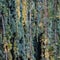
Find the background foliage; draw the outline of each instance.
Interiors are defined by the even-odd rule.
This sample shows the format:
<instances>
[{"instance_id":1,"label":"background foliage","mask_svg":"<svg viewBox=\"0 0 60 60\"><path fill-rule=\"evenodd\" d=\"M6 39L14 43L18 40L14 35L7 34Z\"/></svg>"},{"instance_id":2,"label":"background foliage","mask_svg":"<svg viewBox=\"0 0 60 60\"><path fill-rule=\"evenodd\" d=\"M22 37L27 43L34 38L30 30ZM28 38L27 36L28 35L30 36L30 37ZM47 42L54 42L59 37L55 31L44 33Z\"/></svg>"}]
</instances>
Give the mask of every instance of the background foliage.
<instances>
[{"instance_id":1,"label":"background foliage","mask_svg":"<svg viewBox=\"0 0 60 60\"><path fill-rule=\"evenodd\" d=\"M60 0L0 0L0 60L21 60L19 59L24 60L60 60Z\"/></svg>"}]
</instances>

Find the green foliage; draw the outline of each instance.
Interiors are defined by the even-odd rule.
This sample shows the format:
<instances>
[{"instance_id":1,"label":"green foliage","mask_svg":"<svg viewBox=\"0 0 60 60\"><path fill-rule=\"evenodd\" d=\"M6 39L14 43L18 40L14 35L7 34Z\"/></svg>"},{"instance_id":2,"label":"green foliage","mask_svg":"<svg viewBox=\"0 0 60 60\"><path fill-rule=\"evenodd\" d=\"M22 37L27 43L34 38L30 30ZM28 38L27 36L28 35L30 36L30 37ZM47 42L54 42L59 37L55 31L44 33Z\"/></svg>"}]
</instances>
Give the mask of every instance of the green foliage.
<instances>
[{"instance_id":1,"label":"green foliage","mask_svg":"<svg viewBox=\"0 0 60 60\"><path fill-rule=\"evenodd\" d=\"M0 10L1 14L3 14L4 23L5 31L5 35L3 38L1 33L0 35L0 43L2 47L2 43L4 46L6 41L8 43L8 47L9 51L8 54L9 60L11 57L11 60L12 60L12 55L10 50L13 48L15 57L17 58L18 57L21 55L22 56L24 60L28 60L29 56L30 58L31 56L32 60L36 60L36 56L34 56L35 52L37 56L38 52L37 54L35 50L34 49L34 43L35 43L37 47L38 43L37 42L41 40L42 47L42 49L41 47L42 51L44 46L47 50L48 48L49 53L51 51L55 52L53 53L53 57L56 57L55 60L57 60L57 57L59 54L60 56L60 48L59 50L60 46L60 10L59 12L60 8L60 0L55 0L57 1L56 5L54 0L50 0L46 1L47 5L45 8L45 5L44 0L26 0L25 2L22 0L20 0L20 5L19 3L20 8L19 13L20 11L20 19L18 19L18 15L17 15L18 13L16 11L17 8L15 7L19 7L18 6L16 2L17 1L19 0L0 0ZM6 56L2 53L4 52L4 47L2 48L1 46L0 51L0 60L4 60L6 58L1 56ZM26 12L27 17L22 16L26 13L22 10L24 9L22 8L25 7L27 8L27 12ZM45 42L45 36L48 35L47 37L48 41L47 40L48 44L47 45L43 42ZM38 39L40 33L42 33L43 31L43 36L42 36ZM11 42L11 38L13 38L12 40L14 40L13 42L14 44L11 43ZM13 33L16 33L16 36L13 36ZM26 6L22 4L24 3L22 2L26 3ZM44 16L47 14L45 13L48 13L48 16ZM41 23L42 21L42 25L40 26L39 26ZM45 9L47 6L47 11ZM24 21L25 17L26 19L24 23ZM56 7L54 5L55 3ZM42 41L43 38L44 41ZM36 36L36 41L35 39ZM36 50L38 50L37 48ZM43 56L42 58L44 58ZM15 47L12 47L13 46Z\"/></svg>"}]
</instances>

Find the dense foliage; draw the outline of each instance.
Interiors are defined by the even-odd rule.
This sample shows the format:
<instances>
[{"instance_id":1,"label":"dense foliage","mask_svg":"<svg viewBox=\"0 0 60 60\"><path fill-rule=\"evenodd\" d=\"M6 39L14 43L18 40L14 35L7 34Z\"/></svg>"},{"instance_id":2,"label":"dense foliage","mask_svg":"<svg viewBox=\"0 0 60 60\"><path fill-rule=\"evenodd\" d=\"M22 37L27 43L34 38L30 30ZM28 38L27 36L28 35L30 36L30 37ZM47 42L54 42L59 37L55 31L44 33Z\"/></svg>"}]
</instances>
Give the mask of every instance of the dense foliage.
<instances>
[{"instance_id":1,"label":"dense foliage","mask_svg":"<svg viewBox=\"0 0 60 60\"><path fill-rule=\"evenodd\" d=\"M0 0L0 60L60 60L60 0Z\"/></svg>"}]
</instances>

